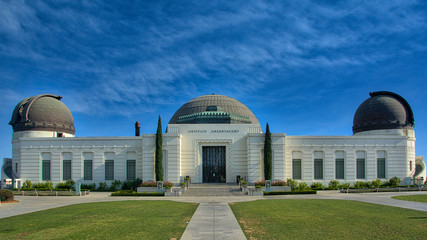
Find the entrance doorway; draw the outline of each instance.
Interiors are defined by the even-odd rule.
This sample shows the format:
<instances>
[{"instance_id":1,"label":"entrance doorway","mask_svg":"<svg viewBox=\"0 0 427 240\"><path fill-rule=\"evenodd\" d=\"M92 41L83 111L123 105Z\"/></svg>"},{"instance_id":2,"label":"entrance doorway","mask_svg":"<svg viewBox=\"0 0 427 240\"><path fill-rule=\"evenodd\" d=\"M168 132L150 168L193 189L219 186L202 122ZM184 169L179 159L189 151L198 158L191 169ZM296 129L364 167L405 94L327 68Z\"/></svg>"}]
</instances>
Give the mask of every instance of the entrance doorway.
<instances>
[{"instance_id":1,"label":"entrance doorway","mask_svg":"<svg viewBox=\"0 0 427 240\"><path fill-rule=\"evenodd\" d=\"M226 183L226 146L202 146L203 154L202 158L203 164L203 183Z\"/></svg>"}]
</instances>

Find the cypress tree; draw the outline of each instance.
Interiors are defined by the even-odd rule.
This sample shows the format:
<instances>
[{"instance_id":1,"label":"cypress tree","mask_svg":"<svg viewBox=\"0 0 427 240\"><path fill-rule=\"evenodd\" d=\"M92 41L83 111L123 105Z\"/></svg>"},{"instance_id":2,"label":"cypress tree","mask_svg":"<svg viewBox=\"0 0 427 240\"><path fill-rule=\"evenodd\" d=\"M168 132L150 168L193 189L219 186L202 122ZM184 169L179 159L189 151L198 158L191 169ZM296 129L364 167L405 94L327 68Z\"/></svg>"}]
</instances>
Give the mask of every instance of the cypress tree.
<instances>
[{"instance_id":1,"label":"cypress tree","mask_svg":"<svg viewBox=\"0 0 427 240\"><path fill-rule=\"evenodd\" d=\"M265 180L272 180L272 152L271 139L271 135L268 123L267 123L265 136L264 153L264 172Z\"/></svg>"},{"instance_id":2,"label":"cypress tree","mask_svg":"<svg viewBox=\"0 0 427 240\"><path fill-rule=\"evenodd\" d=\"M157 133L156 131L156 142L155 161L155 175L156 181L163 181L163 171L162 162L163 158L162 143L162 129L161 118L159 114Z\"/></svg>"}]
</instances>

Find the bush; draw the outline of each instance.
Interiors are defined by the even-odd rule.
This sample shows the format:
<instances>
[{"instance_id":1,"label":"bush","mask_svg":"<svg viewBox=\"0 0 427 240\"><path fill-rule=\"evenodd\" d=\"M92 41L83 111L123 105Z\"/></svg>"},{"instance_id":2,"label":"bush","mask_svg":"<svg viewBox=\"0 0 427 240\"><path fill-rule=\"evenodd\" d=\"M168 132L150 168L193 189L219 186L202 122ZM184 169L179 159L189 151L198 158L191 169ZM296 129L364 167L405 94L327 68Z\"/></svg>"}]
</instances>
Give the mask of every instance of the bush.
<instances>
[{"instance_id":1,"label":"bush","mask_svg":"<svg viewBox=\"0 0 427 240\"><path fill-rule=\"evenodd\" d=\"M23 184L21 188L32 188L32 182L30 180L26 180Z\"/></svg>"},{"instance_id":2,"label":"bush","mask_svg":"<svg viewBox=\"0 0 427 240\"><path fill-rule=\"evenodd\" d=\"M98 190L106 190L108 186L106 182L100 182L98 188Z\"/></svg>"},{"instance_id":3,"label":"bush","mask_svg":"<svg viewBox=\"0 0 427 240\"><path fill-rule=\"evenodd\" d=\"M265 186L265 180L262 180L254 182L254 184L257 188L257 186L261 186L261 187Z\"/></svg>"},{"instance_id":4,"label":"bush","mask_svg":"<svg viewBox=\"0 0 427 240\"><path fill-rule=\"evenodd\" d=\"M271 186L287 186L287 183L285 181L281 180L274 180L273 182L272 180Z\"/></svg>"},{"instance_id":5,"label":"bush","mask_svg":"<svg viewBox=\"0 0 427 240\"><path fill-rule=\"evenodd\" d=\"M335 190L339 188L339 181L335 180L331 180L328 185L329 188Z\"/></svg>"},{"instance_id":6,"label":"bush","mask_svg":"<svg viewBox=\"0 0 427 240\"><path fill-rule=\"evenodd\" d=\"M92 191L96 189L96 184L94 183L90 184L81 184L81 190L88 190Z\"/></svg>"},{"instance_id":7,"label":"bush","mask_svg":"<svg viewBox=\"0 0 427 240\"><path fill-rule=\"evenodd\" d=\"M4 189L0 191L0 198L2 202L13 201L14 199L14 195L12 191L8 189Z\"/></svg>"},{"instance_id":8,"label":"bush","mask_svg":"<svg viewBox=\"0 0 427 240\"><path fill-rule=\"evenodd\" d=\"M127 180L122 183L122 190L136 190L136 188L140 186L142 184L142 180L139 178L138 178L134 180Z\"/></svg>"},{"instance_id":9,"label":"bush","mask_svg":"<svg viewBox=\"0 0 427 240\"><path fill-rule=\"evenodd\" d=\"M111 190L118 190L121 185L122 184L120 180L113 180L110 187Z\"/></svg>"},{"instance_id":10,"label":"bush","mask_svg":"<svg viewBox=\"0 0 427 240\"><path fill-rule=\"evenodd\" d=\"M312 183L310 187L311 189L316 190L322 190L324 189L324 185L322 183L318 182L314 183Z\"/></svg>"},{"instance_id":11,"label":"bush","mask_svg":"<svg viewBox=\"0 0 427 240\"><path fill-rule=\"evenodd\" d=\"M288 186L290 186L292 190L296 189L298 185L297 181L290 178L289 177L286 181Z\"/></svg>"},{"instance_id":12,"label":"bush","mask_svg":"<svg viewBox=\"0 0 427 240\"><path fill-rule=\"evenodd\" d=\"M308 185L304 182L301 182L297 185L299 186L295 189L298 191L308 190L309 189Z\"/></svg>"},{"instance_id":13,"label":"bush","mask_svg":"<svg viewBox=\"0 0 427 240\"><path fill-rule=\"evenodd\" d=\"M122 191L117 191L111 194L111 196L164 196L164 193L151 192L149 193L146 192L138 193L134 191L130 190L120 190Z\"/></svg>"},{"instance_id":14,"label":"bush","mask_svg":"<svg viewBox=\"0 0 427 240\"><path fill-rule=\"evenodd\" d=\"M342 183L344 184L340 184L339 183L338 188L343 189L348 189L350 187L350 183Z\"/></svg>"},{"instance_id":15,"label":"bush","mask_svg":"<svg viewBox=\"0 0 427 240\"><path fill-rule=\"evenodd\" d=\"M173 187L173 183L169 181L164 181L163 184L164 187L167 188L172 188Z\"/></svg>"},{"instance_id":16,"label":"bush","mask_svg":"<svg viewBox=\"0 0 427 240\"><path fill-rule=\"evenodd\" d=\"M381 180L379 179L374 180L372 182L372 186L376 188L379 188L382 184Z\"/></svg>"},{"instance_id":17,"label":"bush","mask_svg":"<svg viewBox=\"0 0 427 240\"><path fill-rule=\"evenodd\" d=\"M33 188L38 189L53 189L53 183L48 180L45 182L41 182L33 184L32 185Z\"/></svg>"},{"instance_id":18,"label":"bush","mask_svg":"<svg viewBox=\"0 0 427 240\"><path fill-rule=\"evenodd\" d=\"M142 183L139 185L142 187L157 187L157 183L154 181L146 181Z\"/></svg>"},{"instance_id":19,"label":"bush","mask_svg":"<svg viewBox=\"0 0 427 240\"><path fill-rule=\"evenodd\" d=\"M395 187L399 185L401 181L401 179L396 176L390 179L389 180L387 185L391 187Z\"/></svg>"},{"instance_id":20,"label":"bush","mask_svg":"<svg viewBox=\"0 0 427 240\"><path fill-rule=\"evenodd\" d=\"M285 195L302 194L315 194L318 192L315 190L311 190L307 189L309 190L287 191L278 191L268 192L264 192L264 195Z\"/></svg>"}]
</instances>

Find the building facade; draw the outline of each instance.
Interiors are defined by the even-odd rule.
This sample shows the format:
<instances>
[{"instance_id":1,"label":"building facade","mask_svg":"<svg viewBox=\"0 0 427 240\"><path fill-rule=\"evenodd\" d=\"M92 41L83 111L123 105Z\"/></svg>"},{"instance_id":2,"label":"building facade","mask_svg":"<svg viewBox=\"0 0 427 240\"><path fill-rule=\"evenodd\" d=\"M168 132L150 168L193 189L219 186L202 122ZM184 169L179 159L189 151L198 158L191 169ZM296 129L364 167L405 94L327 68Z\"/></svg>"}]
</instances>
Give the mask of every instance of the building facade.
<instances>
[{"instance_id":1,"label":"building facade","mask_svg":"<svg viewBox=\"0 0 427 240\"><path fill-rule=\"evenodd\" d=\"M61 101L59 96L45 94L24 99L15 107L10 124L13 128L12 145L12 158L3 160L2 179L17 179L39 182L47 180L57 183L70 179L84 183L110 183L114 180L132 180L140 178L146 181L155 179L155 134L140 134L138 125L135 136L127 137L75 137L74 121L71 112ZM352 136L288 136L284 133L272 133L273 167L273 179L282 180L289 178L308 183L319 182L326 184L331 180L338 180L342 182L353 182L380 179L384 181L396 176L402 179L425 176L425 164L415 160L415 146L414 117L410 106L401 96L390 92L375 92L359 106L354 117ZM176 183L182 182L184 177L190 176L193 183L229 183L236 182L236 176L244 177L251 183L264 178L263 161L263 153L265 136L258 120L249 108L237 100L226 96L212 94L199 97L184 104L172 117L163 136L163 163L164 179Z\"/></svg>"}]
</instances>

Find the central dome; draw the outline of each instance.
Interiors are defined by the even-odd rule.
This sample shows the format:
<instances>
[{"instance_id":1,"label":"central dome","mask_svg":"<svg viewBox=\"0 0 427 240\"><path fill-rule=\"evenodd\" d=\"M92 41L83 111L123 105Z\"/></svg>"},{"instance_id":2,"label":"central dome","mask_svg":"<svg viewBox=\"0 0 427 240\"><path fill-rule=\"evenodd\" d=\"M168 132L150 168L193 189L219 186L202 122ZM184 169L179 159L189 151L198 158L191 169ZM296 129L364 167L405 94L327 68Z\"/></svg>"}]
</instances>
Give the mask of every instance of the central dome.
<instances>
[{"instance_id":1,"label":"central dome","mask_svg":"<svg viewBox=\"0 0 427 240\"><path fill-rule=\"evenodd\" d=\"M235 99L227 96L211 94L199 97L191 100L179 108L172 117L169 124L211 124L215 123L226 124L259 124L259 121L250 109L242 103Z\"/></svg>"}]
</instances>

